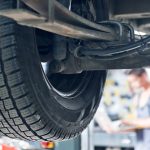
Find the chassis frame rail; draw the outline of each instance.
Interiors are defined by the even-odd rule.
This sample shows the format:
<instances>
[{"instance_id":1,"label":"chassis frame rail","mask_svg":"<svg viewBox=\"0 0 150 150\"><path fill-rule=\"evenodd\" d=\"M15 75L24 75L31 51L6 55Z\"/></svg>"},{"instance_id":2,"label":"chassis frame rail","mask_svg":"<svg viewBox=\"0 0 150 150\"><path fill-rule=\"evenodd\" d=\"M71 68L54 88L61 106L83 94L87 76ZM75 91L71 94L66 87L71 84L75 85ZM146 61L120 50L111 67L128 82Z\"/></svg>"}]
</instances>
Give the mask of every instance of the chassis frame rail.
<instances>
[{"instance_id":1,"label":"chassis frame rail","mask_svg":"<svg viewBox=\"0 0 150 150\"><path fill-rule=\"evenodd\" d=\"M3 16L10 18L14 20L19 24L44 30L50 32L55 33L60 35L77 39L88 40L100 40L113 41L117 40L118 34L116 33L114 28L109 26L98 24L88 20L72 12L61 4L55 0L18 0L18 9L12 9L4 10L0 11L0 15ZM26 4L28 6L34 10L30 11L24 8L21 8L21 6L19 3L23 3L22 2Z\"/></svg>"}]
</instances>

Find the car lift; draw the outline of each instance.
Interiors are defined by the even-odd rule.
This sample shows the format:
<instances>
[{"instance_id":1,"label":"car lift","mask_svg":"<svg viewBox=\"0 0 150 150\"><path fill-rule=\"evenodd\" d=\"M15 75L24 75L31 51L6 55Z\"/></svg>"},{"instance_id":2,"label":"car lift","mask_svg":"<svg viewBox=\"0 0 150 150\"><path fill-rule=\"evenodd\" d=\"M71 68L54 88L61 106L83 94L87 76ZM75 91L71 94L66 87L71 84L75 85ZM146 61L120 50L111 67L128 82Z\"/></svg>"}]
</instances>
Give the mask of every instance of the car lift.
<instances>
[{"instance_id":1,"label":"car lift","mask_svg":"<svg viewBox=\"0 0 150 150\"><path fill-rule=\"evenodd\" d=\"M150 57L150 46L149 48L150 37L148 36L137 40L134 35L134 31L132 27L128 24L122 23L115 21L107 21L95 23L84 18L72 12L61 4L55 0L18 0L17 9L12 9L4 10L0 11L0 15L10 18L16 21L18 24L26 26L40 29L57 34L67 37L82 40L86 43L87 41L93 45L97 45L93 48L85 45L77 47L74 51L70 52L69 57L64 60L56 60L52 63L51 68L52 73L64 73L66 74L77 73L88 70L118 69L140 68L141 67L150 65L149 59ZM25 4L31 8L31 10L27 10L23 5Z\"/></svg>"}]
</instances>

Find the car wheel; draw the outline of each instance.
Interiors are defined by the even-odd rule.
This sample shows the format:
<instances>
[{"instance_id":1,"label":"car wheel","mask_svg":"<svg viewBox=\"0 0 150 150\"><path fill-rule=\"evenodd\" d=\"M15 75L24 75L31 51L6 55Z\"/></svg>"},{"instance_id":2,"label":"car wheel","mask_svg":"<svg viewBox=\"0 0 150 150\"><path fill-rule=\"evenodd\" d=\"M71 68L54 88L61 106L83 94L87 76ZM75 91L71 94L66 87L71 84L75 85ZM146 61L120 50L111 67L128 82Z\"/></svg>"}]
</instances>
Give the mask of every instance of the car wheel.
<instances>
[{"instance_id":1,"label":"car wheel","mask_svg":"<svg viewBox=\"0 0 150 150\"><path fill-rule=\"evenodd\" d=\"M68 139L76 136L82 132L87 126L89 124L95 113L99 104L103 90L106 76L106 71L100 71L84 72L77 74L68 75L58 74L53 74L47 75L41 64L41 57L38 49L37 36L35 30L31 28L20 26L11 20L4 17L0 17L0 115L0 130L1 134L12 138L17 138L29 140L53 140ZM14 0L0 0L0 10L5 9L12 8L16 5Z\"/></svg>"}]
</instances>

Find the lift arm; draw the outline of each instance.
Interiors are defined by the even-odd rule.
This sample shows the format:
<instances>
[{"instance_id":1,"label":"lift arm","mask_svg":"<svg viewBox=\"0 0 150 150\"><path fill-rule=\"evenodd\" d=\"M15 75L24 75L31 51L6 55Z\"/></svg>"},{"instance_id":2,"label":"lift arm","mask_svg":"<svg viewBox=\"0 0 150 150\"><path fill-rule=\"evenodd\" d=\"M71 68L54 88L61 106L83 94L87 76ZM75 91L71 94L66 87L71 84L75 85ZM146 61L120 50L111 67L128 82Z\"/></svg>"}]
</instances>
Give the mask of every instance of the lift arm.
<instances>
[{"instance_id":1,"label":"lift arm","mask_svg":"<svg viewBox=\"0 0 150 150\"><path fill-rule=\"evenodd\" d=\"M41 29L50 32L69 37L77 39L92 40L105 40L110 41L117 40L118 36L114 29L114 28L94 23L70 11L61 4L55 0L22 0L24 3L34 10L34 13L33 11L21 8L16 9L6 10L0 11L0 15L14 19L19 24L27 26Z\"/></svg>"}]
</instances>

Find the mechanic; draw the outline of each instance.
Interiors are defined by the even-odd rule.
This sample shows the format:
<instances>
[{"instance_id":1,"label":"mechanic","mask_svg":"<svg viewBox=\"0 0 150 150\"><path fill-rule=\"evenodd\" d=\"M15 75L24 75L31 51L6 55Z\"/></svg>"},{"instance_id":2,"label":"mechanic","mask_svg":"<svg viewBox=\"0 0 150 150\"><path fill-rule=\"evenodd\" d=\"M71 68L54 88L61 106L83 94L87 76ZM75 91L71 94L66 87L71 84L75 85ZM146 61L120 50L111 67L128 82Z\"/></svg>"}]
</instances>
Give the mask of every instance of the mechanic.
<instances>
[{"instance_id":1,"label":"mechanic","mask_svg":"<svg viewBox=\"0 0 150 150\"><path fill-rule=\"evenodd\" d=\"M137 143L135 147L135 150L150 150L150 81L148 77L148 75L145 69L133 69L128 72L128 81L130 86L134 92L136 97L135 99L134 97L136 108L136 118L131 120L132 119L122 120L122 124L126 126L131 126L133 127L132 131L131 129L127 129L123 131L129 132L134 131L136 132Z\"/></svg>"}]
</instances>

